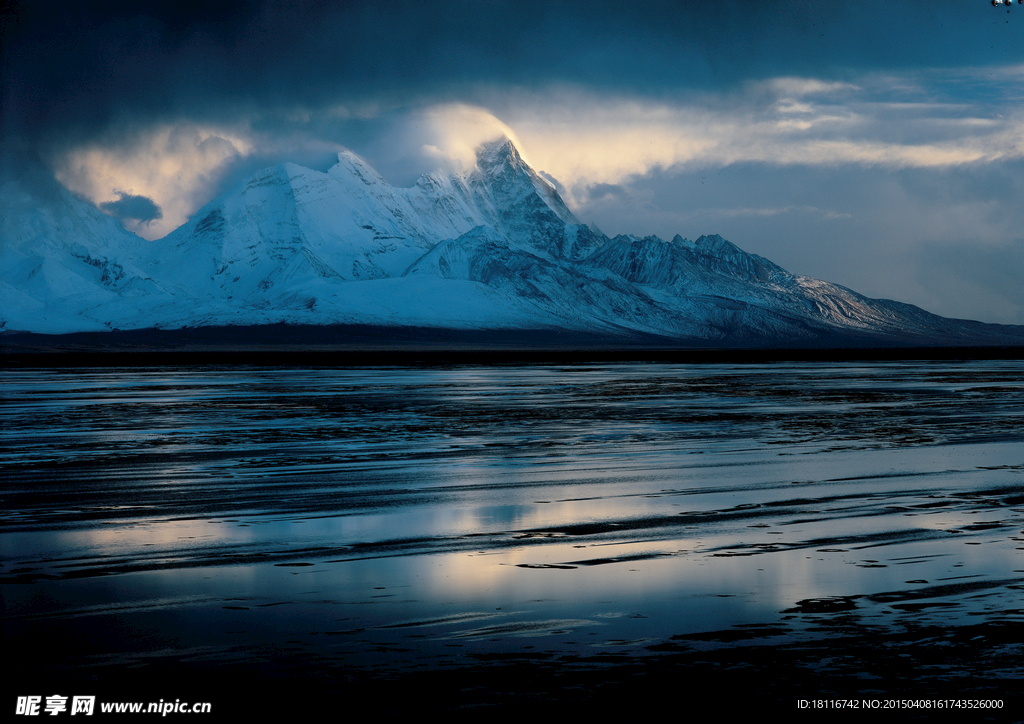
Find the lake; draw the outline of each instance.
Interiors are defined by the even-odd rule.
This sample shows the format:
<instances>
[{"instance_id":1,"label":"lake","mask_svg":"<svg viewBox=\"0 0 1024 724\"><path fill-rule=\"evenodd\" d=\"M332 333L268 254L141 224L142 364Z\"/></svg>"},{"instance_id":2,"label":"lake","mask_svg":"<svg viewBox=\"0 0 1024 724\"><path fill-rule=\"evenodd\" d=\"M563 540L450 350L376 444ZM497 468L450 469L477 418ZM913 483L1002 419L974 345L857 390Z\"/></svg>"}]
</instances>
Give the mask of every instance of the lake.
<instances>
[{"instance_id":1,"label":"lake","mask_svg":"<svg viewBox=\"0 0 1024 724\"><path fill-rule=\"evenodd\" d=\"M335 368L215 366L4 370L0 411L0 588L5 651L18 662L3 706L24 695L93 694L100 700L210 700L216 714L240 709L316 712L318 699L374 702L374 711L637 711L663 698L688 708L723 686L738 694L715 708L798 714L801 700L928 701L1000 702L970 715L1022 718L1024 661L1024 362L991 360L726 364L646 363Z\"/></svg>"}]
</instances>

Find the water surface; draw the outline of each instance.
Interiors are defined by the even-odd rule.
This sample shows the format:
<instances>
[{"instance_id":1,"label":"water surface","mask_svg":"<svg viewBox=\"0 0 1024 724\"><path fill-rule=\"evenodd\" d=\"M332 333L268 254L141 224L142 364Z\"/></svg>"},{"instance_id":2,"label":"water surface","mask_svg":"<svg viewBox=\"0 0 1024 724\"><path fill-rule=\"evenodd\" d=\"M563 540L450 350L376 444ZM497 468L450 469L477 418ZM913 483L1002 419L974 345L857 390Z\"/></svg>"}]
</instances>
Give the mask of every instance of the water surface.
<instances>
[{"instance_id":1,"label":"water surface","mask_svg":"<svg viewBox=\"0 0 1024 724\"><path fill-rule=\"evenodd\" d=\"M276 682L314 678L326 687L352 682L406 681L424 672L514 672L504 696L539 686L550 699L583 698L575 674L601 681L721 668L725 678L747 675L783 704L797 696L922 692L1010 697L1020 690L1024 565L1024 370L1018 361L713 365L456 366L449 368L299 369L236 367L4 371L0 412L0 587L5 647L28 650L42 640L60 640L59 653L23 672L19 687L65 680L101 686L117 671L156 672L255 672ZM451 706L502 700L493 676L454 692Z\"/></svg>"}]
</instances>

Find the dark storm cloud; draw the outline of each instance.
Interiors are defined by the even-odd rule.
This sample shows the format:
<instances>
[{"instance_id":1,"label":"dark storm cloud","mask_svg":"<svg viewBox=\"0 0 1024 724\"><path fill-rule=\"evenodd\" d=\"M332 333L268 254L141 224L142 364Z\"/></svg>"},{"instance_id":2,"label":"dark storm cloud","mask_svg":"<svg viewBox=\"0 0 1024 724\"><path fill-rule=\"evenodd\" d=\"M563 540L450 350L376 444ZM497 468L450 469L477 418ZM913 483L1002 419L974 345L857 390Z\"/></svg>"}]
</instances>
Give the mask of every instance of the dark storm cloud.
<instances>
[{"instance_id":1,"label":"dark storm cloud","mask_svg":"<svg viewBox=\"0 0 1024 724\"><path fill-rule=\"evenodd\" d=\"M114 191L120 196L118 200L99 204L99 208L106 213L122 221L135 221L141 223L147 223L162 218L162 213L159 206L150 198L140 195L136 195L118 190Z\"/></svg>"},{"instance_id":2,"label":"dark storm cloud","mask_svg":"<svg viewBox=\"0 0 1024 724\"><path fill-rule=\"evenodd\" d=\"M627 200L630 198L628 193L623 185L603 183L591 184L587 189L587 194L590 199L596 199L608 196L618 200Z\"/></svg>"},{"instance_id":3,"label":"dark storm cloud","mask_svg":"<svg viewBox=\"0 0 1024 724\"><path fill-rule=\"evenodd\" d=\"M1020 50L982 8L970 8L978 22L965 24L963 1L831 3L784 2L750 3L465 1L461 2L149 2L35 2L12 0L3 10L2 131L52 143L82 142L102 132L124 132L131 124L187 115L194 120L223 118L246 108L272 114L274 110L334 104L398 104L465 99L479 85L508 84L529 87L570 82L598 89L662 95L694 88L720 88L749 79L784 74L842 75L852 68L956 65L964 48L971 48L972 63L1004 62Z\"/></svg>"}]
</instances>

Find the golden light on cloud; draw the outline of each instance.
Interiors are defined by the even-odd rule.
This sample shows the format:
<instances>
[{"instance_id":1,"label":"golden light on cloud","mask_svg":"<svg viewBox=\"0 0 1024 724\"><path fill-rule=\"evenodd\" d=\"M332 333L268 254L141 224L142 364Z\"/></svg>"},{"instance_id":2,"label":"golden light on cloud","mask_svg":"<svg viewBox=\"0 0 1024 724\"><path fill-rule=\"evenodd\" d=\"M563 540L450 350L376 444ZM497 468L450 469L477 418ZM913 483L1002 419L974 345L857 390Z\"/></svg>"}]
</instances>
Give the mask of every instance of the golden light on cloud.
<instances>
[{"instance_id":1,"label":"golden light on cloud","mask_svg":"<svg viewBox=\"0 0 1024 724\"><path fill-rule=\"evenodd\" d=\"M846 164L891 168L940 168L1024 157L1024 117L991 119L972 116L961 106L953 108L937 104L863 102L859 86L788 78L761 84L729 102L679 104L601 97L579 93L565 93L563 104L547 95L523 96L505 119L518 130L538 169L551 174L566 186L569 204L592 184L622 184L656 170L681 170L760 162L781 165L836 166Z\"/></svg>"},{"instance_id":2,"label":"golden light on cloud","mask_svg":"<svg viewBox=\"0 0 1024 724\"><path fill-rule=\"evenodd\" d=\"M437 160L439 165L447 170L466 173L472 170L476 163L476 150L481 144L502 136L510 137L526 160L526 151L514 130L483 108L458 103L433 106L417 112L409 119L407 131L415 137L425 139L419 149L426 155Z\"/></svg>"},{"instance_id":3,"label":"golden light on cloud","mask_svg":"<svg viewBox=\"0 0 1024 724\"><path fill-rule=\"evenodd\" d=\"M258 133L246 118L231 128L182 123L153 127L133 141L81 146L57 161L57 177L65 186L100 205L128 194L146 197L159 205L163 218L125 223L128 228L151 240L167 235L210 199L222 175L243 159L271 158L267 163L296 160L295 149L325 151L345 145L345 133L330 124L357 117L377 132L377 155L401 178L403 168L416 166L416 174L437 169L463 174L473 170L478 145L501 135L511 138L529 164L560 182L566 202L576 209L588 200L591 186L616 185L659 171L674 173L749 163L835 167L848 164L886 169L951 167L1024 158L1024 113L997 114L988 109L938 102L926 95L914 103L907 79L868 79L861 85L787 77L747 85L734 93L673 100L612 96L574 88L506 92L485 107L453 102L376 115L375 120L340 106L296 112L293 126L286 123Z\"/></svg>"},{"instance_id":4,"label":"golden light on cloud","mask_svg":"<svg viewBox=\"0 0 1024 724\"><path fill-rule=\"evenodd\" d=\"M121 192L148 197L161 207L162 217L149 223L126 224L127 228L148 239L160 238L184 223L192 212L209 199L196 199L197 190L206 189L226 164L253 151L254 143L237 131L196 126L189 124L159 126L142 135L136 142L123 146L95 144L75 149L58 161L56 172L57 179L69 189L99 204L116 200Z\"/></svg>"}]
</instances>

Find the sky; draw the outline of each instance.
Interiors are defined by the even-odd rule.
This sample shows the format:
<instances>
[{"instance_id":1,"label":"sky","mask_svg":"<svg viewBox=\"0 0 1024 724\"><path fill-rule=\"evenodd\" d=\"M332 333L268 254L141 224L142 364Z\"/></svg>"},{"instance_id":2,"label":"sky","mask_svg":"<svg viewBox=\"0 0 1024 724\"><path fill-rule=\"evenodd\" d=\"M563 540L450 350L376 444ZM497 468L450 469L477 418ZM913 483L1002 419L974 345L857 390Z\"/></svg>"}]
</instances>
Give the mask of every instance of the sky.
<instances>
[{"instance_id":1,"label":"sky","mask_svg":"<svg viewBox=\"0 0 1024 724\"><path fill-rule=\"evenodd\" d=\"M715 233L798 274L832 281L872 297L897 299L945 316L1024 325L1024 4L995 8L989 0L874 0L818 2L576 2L519 0L324 2L74 2L10 0L0 14L0 180L14 178L42 189L54 179L147 239L159 240L205 204L260 168L287 161L326 171L341 148L353 149L396 186L410 186L424 171L469 171L477 144L503 133L513 138L527 162L554 183L576 216L607 233L693 237Z\"/></svg>"}]
</instances>

